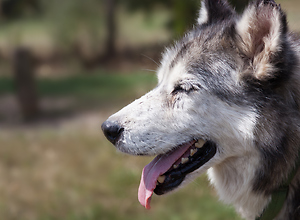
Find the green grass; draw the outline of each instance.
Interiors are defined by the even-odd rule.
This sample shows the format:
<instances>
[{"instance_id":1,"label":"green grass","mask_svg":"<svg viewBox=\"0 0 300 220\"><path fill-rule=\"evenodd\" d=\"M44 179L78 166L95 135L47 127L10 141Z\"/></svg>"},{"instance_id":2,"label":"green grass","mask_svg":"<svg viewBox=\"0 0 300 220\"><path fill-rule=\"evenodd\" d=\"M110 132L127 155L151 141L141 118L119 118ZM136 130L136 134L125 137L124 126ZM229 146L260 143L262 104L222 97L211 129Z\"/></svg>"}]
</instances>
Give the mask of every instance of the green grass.
<instances>
[{"instance_id":1,"label":"green grass","mask_svg":"<svg viewBox=\"0 0 300 220\"><path fill-rule=\"evenodd\" d=\"M119 109L154 88L157 82L155 74L141 71L128 74L121 74L117 72L100 70L96 70L92 72L66 76L57 78L38 78L36 81L39 105L41 108L41 115L45 118L57 119L85 111L94 111L100 109L103 111L115 111ZM3 108L0 108L0 122L2 123L15 120L17 118L21 119L20 111L15 108L19 107L15 103L15 107L10 104L13 101L12 96L15 92L15 85L13 79L10 77L0 77L0 96L6 97L2 100L8 104L2 104ZM14 114L11 112L17 112Z\"/></svg>"},{"instance_id":2,"label":"green grass","mask_svg":"<svg viewBox=\"0 0 300 220\"><path fill-rule=\"evenodd\" d=\"M36 81L36 86L40 99L49 98L55 99L64 97L73 99L77 102L77 106L85 106L85 108L96 106L114 105L119 102L123 104L130 102L133 98L137 98L142 94L147 92L155 86L157 80L155 74L144 72L137 72L129 74L120 74L111 71L97 70L88 74L82 74L74 75L58 78L38 78ZM10 77L0 77L0 96L15 93L15 87L13 79Z\"/></svg>"},{"instance_id":3,"label":"green grass","mask_svg":"<svg viewBox=\"0 0 300 220\"><path fill-rule=\"evenodd\" d=\"M58 78L37 78L37 88L40 95L49 97L70 95L77 96L84 96L88 97L92 96L96 96L112 98L116 98L121 95L131 95L136 90L142 88L148 89L156 83L156 78L155 74L151 74L143 72L137 72L129 74L119 74L115 72L110 71L98 70L93 73L89 73L74 75ZM6 94L14 92L14 83L12 77L0 77L0 95Z\"/></svg>"},{"instance_id":4,"label":"green grass","mask_svg":"<svg viewBox=\"0 0 300 220\"><path fill-rule=\"evenodd\" d=\"M99 74L86 75L82 75L72 76L61 79L44 79L39 80L38 85L39 90L41 95L46 96L51 96L70 95L88 97L99 96L104 99L107 98L107 99L116 98L120 96L128 96L132 95L132 91L131 87L135 86L137 90L139 86L141 88L147 87L149 90L149 83L154 84L156 80L154 74L137 73L125 75L110 73L97 73Z\"/></svg>"}]
</instances>

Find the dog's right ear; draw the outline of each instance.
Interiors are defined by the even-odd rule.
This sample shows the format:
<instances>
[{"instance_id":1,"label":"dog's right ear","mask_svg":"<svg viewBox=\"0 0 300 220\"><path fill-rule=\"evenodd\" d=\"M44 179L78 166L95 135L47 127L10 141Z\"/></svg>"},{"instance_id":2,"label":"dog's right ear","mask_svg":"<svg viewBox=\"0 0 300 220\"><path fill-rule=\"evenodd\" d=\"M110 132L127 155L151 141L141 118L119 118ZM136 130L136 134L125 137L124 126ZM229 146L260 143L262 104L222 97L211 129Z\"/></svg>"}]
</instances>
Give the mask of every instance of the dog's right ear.
<instances>
[{"instance_id":1,"label":"dog's right ear","mask_svg":"<svg viewBox=\"0 0 300 220\"><path fill-rule=\"evenodd\" d=\"M201 7L199 12L199 16L197 20L198 24L199 25L216 23L224 20L227 19L232 16L236 13L228 3L226 0L203 0L201 3Z\"/></svg>"}]
</instances>

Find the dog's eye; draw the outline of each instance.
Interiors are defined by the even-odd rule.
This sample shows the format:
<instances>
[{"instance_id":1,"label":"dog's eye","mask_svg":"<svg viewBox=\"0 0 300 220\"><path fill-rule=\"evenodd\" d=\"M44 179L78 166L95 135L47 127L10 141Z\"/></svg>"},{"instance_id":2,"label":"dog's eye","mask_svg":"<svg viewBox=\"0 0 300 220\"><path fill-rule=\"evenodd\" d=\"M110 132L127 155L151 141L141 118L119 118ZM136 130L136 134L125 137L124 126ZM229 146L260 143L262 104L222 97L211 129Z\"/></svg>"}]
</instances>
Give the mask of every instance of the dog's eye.
<instances>
[{"instance_id":1,"label":"dog's eye","mask_svg":"<svg viewBox=\"0 0 300 220\"><path fill-rule=\"evenodd\" d=\"M186 85L183 85L179 84L178 86L177 84L172 92L172 95L175 95L179 93L189 93L198 89L199 86L196 87L190 84Z\"/></svg>"},{"instance_id":2,"label":"dog's eye","mask_svg":"<svg viewBox=\"0 0 300 220\"><path fill-rule=\"evenodd\" d=\"M180 85L177 85L172 92L173 95L175 95L181 92L189 92Z\"/></svg>"}]
</instances>

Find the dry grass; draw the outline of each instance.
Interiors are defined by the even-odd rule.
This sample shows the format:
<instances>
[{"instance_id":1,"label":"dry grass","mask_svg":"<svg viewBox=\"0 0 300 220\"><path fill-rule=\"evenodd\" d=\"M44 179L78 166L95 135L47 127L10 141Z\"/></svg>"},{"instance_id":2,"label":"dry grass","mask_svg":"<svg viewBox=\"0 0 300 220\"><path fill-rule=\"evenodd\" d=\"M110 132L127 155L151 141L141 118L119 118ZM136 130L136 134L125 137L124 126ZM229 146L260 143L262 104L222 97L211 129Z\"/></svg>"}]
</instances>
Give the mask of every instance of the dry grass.
<instances>
[{"instance_id":1,"label":"dry grass","mask_svg":"<svg viewBox=\"0 0 300 220\"><path fill-rule=\"evenodd\" d=\"M96 116L85 116L90 118L91 121L82 120L63 123L56 127L38 127L34 128L24 127L17 130L5 130L1 132L0 141L1 146L0 151L1 158L0 169L1 179L0 177L1 209L0 216L6 216L6 219L20 219L20 215L24 219L39 219L42 215L51 216L57 219L64 219L72 213L83 213L91 207L98 203L101 205L110 204L102 197L108 197L111 193L110 186L104 179L108 178L109 171L116 169L119 160L112 162L114 150L100 135L100 131L99 127L100 121ZM97 121L97 126L93 123Z\"/></svg>"},{"instance_id":2,"label":"dry grass","mask_svg":"<svg viewBox=\"0 0 300 220\"><path fill-rule=\"evenodd\" d=\"M218 204L212 196L214 192L210 189L204 177L196 181L188 187L170 196L153 199L153 211L148 212L137 203L137 189L142 168L151 158L133 157L118 153L104 138L100 132L99 125L106 115L94 113L85 115L81 118L62 123L58 126L52 127L47 126L27 127L11 130L1 130L0 141L0 195L0 216L7 220L22 219L26 220L45 219L156 219L166 218L171 219L180 219L177 217L189 215L193 220L198 218L201 210L208 217L202 219L237 219L234 215L232 210Z\"/></svg>"}]
</instances>

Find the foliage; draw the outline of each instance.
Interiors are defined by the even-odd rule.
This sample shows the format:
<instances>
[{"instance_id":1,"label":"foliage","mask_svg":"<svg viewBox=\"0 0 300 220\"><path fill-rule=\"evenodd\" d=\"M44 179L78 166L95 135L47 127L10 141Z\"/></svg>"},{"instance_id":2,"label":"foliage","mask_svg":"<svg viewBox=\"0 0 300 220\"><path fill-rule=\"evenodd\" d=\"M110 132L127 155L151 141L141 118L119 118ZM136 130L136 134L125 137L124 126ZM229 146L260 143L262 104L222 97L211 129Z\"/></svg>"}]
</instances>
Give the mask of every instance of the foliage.
<instances>
[{"instance_id":1,"label":"foliage","mask_svg":"<svg viewBox=\"0 0 300 220\"><path fill-rule=\"evenodd\" d=\"M40 10L39 0L4 0L0 2L2 15L7 19L13 19L20 18L27 15L34 14L38 13Z\"/></svg>"},{"instance_id":2,"label":"foliage","mask_svg":"<svg viewBox=\"0 0 300 220\"><path fill-rule=\"evenodd\" d=\"M154 10L156 5L161 5L172 11L172 16L173 14L172 21L170 22L170 26L175 34L182 34L195 23L200 5L200 0L184 0L186 1L178 0L146 0L142 1L138 0L120 0L121 3L126 5L131 10L142 9L149 13L149 11ZM240 11L248 4L249 0L229 0L232 5L239 11Z\"/></svg>"},{"instance_id":3,"label":"foliage","mask_svg":"<svg viewBox=\"0 0 300 220\"><path fill-rule=\"evenodd\" d=\"M142 9L149 13L153 10L155 10L155 7L159 5L166 8L172 12L172 16L171 21L167 25L173 30L176 35L180 35L181 34L195 23L199 6L199 0L188 0L184 1L180 0L147 0L143 1L135 0L120 0L120 3L124 4L131 10Z\"/></svg>"}]
</instances>

